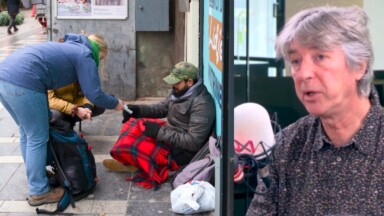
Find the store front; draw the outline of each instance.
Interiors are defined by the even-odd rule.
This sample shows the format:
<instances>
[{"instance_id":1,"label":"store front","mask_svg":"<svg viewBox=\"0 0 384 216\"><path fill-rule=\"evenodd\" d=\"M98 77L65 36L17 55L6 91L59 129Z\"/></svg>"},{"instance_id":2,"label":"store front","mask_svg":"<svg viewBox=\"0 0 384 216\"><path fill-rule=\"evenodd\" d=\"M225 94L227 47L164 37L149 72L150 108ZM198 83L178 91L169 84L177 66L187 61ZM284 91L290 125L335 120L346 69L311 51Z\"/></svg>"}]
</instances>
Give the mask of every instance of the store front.
<instances>
[{"instance_id":1,"label":"store front","mask_svg":"<svg viewBox=\"0 0 384 216\"><path fill-rule=\"evenodd\" d=\"M206 1L200 0L200 67L203 71L204 81L216 101L217 115L216 133L220 138L222 150L222 157L217 159L216 180L216 208L215 215L245 215L247 208L253 197L253 192L246 187L233 182L234 140L234 109L241 104L249 102L257 103L263 106L282 128L294 122L308 113L297 99L289 69L285 67L284 63L276 58L274 47L276 37L286 20L299 11L310 7L326 5L337 6L350 6L355 5L364 8L370 18L370 26L375 55L375 60L384 57L383 44L378 28L384 15L378 9L383 2L368 0L342 0L338 1L316 0L240 0L232 1L214 0ZM374 82L383 103L384 66L382 61L375 61L374 68L376 78ZM254 186L258 185L255 178L250 178L248 183Z\"/></svg>"}]
</instances>

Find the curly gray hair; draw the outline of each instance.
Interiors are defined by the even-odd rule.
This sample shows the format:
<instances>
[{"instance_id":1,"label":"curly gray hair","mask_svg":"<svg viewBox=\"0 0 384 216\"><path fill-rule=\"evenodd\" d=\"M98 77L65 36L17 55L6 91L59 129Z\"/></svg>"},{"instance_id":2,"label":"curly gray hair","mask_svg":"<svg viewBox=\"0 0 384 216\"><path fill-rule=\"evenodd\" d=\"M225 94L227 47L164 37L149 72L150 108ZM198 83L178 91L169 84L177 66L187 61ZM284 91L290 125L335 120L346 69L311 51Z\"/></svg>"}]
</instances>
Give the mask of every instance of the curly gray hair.
<instances>
[{"instance_id":1,"label":"curly gray hair","mask_svg":"<svg viewBox=\"0 0 384 216\"><path fill-rule=\"evenodd\" d=\"M341 46L346 56L346 61L349 68L354 69L358 68L363 62L367 63L366 73L358 82L358 93L363 96L368 96L371 89L371 83L374 76L372 66L374 57L369 31L367 25L368 19L367 15L361 8L355 7L336 7L324 6L303 10L295 15L285 24L284 28L279 34L277 38L275 47L278 58L287 58L291 42L295 41L306 47L314 47L325 50L330 50Z\"/></svg>"}]
</instances>

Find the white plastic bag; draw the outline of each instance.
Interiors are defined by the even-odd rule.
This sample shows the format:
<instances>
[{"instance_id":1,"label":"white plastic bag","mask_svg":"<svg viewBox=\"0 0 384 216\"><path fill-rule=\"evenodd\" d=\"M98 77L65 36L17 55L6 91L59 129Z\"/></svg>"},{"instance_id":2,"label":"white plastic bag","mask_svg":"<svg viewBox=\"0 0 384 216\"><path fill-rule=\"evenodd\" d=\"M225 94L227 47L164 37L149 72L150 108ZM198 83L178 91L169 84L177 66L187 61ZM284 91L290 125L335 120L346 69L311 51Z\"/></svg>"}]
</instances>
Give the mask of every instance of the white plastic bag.
<instances>
[{"instance_id":1,"label":"white plastic bag","mask_svg":"<svg viewBox=\"0 0 384 216\"><path fill-rule=\"evenodd\" d=\"M202 212L210 211L214 210L215 206L215 189L210 183L203 181L191 181L193 182L188 182L175 188L171 193L171 199L172 211L176 213L186 214L190 214Z\"/></svg>"}]
</instances>

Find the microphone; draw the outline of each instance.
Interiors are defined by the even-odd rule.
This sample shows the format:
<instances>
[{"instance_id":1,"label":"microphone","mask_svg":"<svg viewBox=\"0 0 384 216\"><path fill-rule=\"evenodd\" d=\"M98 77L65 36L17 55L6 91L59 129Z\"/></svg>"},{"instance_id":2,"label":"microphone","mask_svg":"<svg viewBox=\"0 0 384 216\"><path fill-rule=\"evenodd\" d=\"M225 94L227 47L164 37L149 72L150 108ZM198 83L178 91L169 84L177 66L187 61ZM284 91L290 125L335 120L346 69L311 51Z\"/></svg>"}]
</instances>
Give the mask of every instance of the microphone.
<instances>
[{"instance_id":1,"label":"microphone","mask_svg":"<svg viewBox=\"0 0 384 216\"><path fill-rule=\"evenodd\" d=\"M260 175L264 182L266 182L269 175L269 169L267 166L269 162L269 158L268 157L272 149L276 143L269 114L264 107L256 103L243 103L234 108L234 147L235 155L234 178L234 182L241 182L244 176L244 167L255 166L258 168L258 174ZM251 159L255 164L249 165Z\"/></svg>"}]
</instances>

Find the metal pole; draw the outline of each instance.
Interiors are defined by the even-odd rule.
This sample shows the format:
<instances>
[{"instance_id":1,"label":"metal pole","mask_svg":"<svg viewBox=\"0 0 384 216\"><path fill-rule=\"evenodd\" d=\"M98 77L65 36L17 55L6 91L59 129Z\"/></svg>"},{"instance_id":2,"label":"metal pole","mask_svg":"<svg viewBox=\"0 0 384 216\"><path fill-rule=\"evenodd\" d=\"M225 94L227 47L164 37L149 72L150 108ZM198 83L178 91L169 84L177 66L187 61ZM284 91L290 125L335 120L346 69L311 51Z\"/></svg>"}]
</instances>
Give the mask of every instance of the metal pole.
<instances>
[{"instance_id":1,"label":"metal pole","mask_svg":"<svg viewBox=\"0 0 384 216\"><path fill-rule=\"evenodd\" d=\"M204 34L204 0L199 0L199 66L200 76L202 79L204 78L203 73L204 68L203 63L203 54L202 54L204 49L203 48L204 40L203 42Z\"/></svg>"},{"instance_id":2,"label":"metal pole","mask_svg":"<svg viewBox=\"0 0 384 216\"><path fill-rule=\"evenodd\" d=\"M54 40L53 39L52 32L52 0L50 0L50 20L49 18L50 22L49 20L49 26L50 32L49 33L50 37L50 41Z\"/></svg>"},{"instance_id":3,"label":"metal pole","mask_svg":"<svg viewBox=\"0 0 384 216\"><path fill-rule=\"evenodd\" d=\"M222 90L223 94L222 117L222 138L223 174L222 182L223 188L223 196L222 215L226 216L230 216L234 215L234 190L233 173L234 151L233 147L234 137L233 117L234 115L234 79L233 75L234 53L234 33L233 29L234 25L234 0L223 0L224 5L223 20L223 85Z\"/></svg>"},{"instance_id":4,"label":"metal pole","mask_svg":"<svg viewBox=\"0 0 384 216\"><path fill-rule=\"evenodd\" d=\"M249 53L249 0L246 0L246 68L247 80L246 85L247 93L247 102L251 101L250 100L250 76Z\"/></svg>"}]
</instances>

